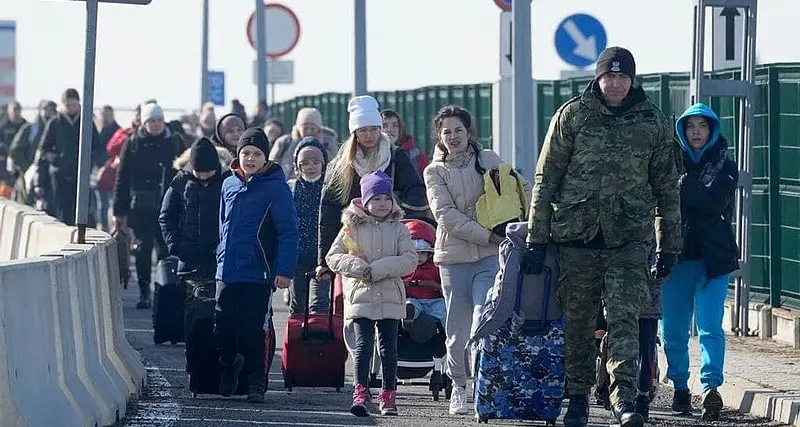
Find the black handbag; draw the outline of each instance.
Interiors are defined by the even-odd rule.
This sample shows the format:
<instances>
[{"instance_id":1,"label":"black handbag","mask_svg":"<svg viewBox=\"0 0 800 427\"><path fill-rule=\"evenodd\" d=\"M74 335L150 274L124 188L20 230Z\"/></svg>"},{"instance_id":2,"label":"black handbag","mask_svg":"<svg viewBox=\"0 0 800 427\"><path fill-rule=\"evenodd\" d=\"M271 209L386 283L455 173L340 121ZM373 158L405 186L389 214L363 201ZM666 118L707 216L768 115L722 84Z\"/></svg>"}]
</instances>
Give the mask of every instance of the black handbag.
<instances>
[{"instance_id":1,"label":"black handbag","mask_svg":"<svg viewBox=\"0 0 800 427\"><path fill-rule=\"evenodd\" d=\"M177 284L181 282L178 276L178 268L179 258L172 256L170 256L159 261L156 270L156 275L155 282L159 285L163 286Z\"/></svg>"}]
</instances>

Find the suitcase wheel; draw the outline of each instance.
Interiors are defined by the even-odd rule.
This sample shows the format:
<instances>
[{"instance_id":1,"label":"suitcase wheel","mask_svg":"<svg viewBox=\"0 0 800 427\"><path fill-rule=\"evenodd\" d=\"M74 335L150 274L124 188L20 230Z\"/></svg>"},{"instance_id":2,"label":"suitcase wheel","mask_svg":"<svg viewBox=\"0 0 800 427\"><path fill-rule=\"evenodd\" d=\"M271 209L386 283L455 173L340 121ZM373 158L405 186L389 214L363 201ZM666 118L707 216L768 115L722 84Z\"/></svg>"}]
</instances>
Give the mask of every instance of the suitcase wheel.
<instances>
[{"instance_id":1,"label":"suitcase wheel","mask_svg":"<svg viewBox=\"0 0 800 427\"><path fill-rule=\"evenodd\" d=\"M371 374L370 375L369 388L381 388L382 386L382 381L376 376L378 375L373 373Z\"/></svg>"},{"instance_id":2,"label":"suitcase wheel","mask_svg":"<svg viewBox=\"0 0 800 427\"><path fill-rule=\"evenodd\" d=\"M194 399L198 398L197 397L197 392L192 392L191 394L191 398Z\"/></svg>"},{"instance_id":3,"label":"suitcase wheel","mask_svg":"<svg viewBox=\"0 0 800 427\"><path fill-rule=\"evenodd\" d=\"M292 385L291 379L286 377L284 379L284 386L285 390L289 393L291 393L293 388Z\"/></svg>"},{"instance_id":4,"label":"suitcase wheel","mask_svg":"<svg viewBox=\"0 0 800 427\"><path fill-rule=\"evenodd\" d=\"M488 424L488 419L482 418L479 416L477 416L477 423L480 424Z\"/></svg>"},{"instance_id":5,"label":"suitcase wheel","mask_svg":"<svg viewBox=\"0 0 800 427\"><path fill-rule=\"evenodd\" d=\"M448 375L443 375L444 386L445 394L445 398L449 400L451 397L453 385L452 386L452 381L449 377Z\"/></svg>"}]
</instances>

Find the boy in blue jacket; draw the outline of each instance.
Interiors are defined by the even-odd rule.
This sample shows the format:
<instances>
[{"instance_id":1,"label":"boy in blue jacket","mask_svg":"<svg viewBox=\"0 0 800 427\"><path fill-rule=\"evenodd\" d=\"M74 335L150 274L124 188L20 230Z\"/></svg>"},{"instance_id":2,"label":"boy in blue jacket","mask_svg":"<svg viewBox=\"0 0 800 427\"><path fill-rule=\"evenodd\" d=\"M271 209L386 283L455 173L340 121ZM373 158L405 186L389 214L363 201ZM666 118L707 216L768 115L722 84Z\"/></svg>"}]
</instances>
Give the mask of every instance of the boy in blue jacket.
<instances>
[{"instance_id":1,"label":"boy in blue jacket","mask_svg":"<svg viewBox=\"0 0 800 427\"><path fill-rule=\"evenodd\" d=\"M267 313L268 303L273 286L283 289L290 287L296 268L299 236L294 201L281 166L267 160L269 141L261 128L249 128L241 135L237 148L237 158L231 165L232 174L223 182L220 203L220 242L217 249L216 294L216 337L222 368L220 391L223 396L231 396L237 388L240 370L246 369L248 386L248 403L263 403L266 383L265 369L264 320Z\"/></svg>"}]
</instances>

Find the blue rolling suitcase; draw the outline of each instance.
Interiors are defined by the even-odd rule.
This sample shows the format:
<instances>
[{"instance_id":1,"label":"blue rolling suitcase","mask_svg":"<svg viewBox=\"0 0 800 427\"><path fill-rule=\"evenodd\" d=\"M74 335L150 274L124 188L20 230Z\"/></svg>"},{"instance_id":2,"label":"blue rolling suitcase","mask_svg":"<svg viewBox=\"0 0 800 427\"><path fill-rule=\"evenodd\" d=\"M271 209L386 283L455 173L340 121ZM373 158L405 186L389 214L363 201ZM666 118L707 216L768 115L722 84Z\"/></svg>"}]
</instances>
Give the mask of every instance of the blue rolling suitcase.
<instances>
[{"instance_id":1,"label":"blue rolling suitcase","mask_svg":"<svg viewBox=\"0 0 800 427\"><path fill-rule=\"evenodd\" d=\"M501 247L501 270L489 301L482 322L471 341L478 343L478 354L474 392L476 418L480 422L486 422L490 419L503 419L545 421L549 425L554 425L560 413L564 395L565 367L564 329L561 313L556 300L557 252L556 248L548 248L548 259L543 273L537 276L525 276L519 270L519 254L524 246L523 230L510 226L508 230L509 237Z\"/></svg>"}]
</instances>

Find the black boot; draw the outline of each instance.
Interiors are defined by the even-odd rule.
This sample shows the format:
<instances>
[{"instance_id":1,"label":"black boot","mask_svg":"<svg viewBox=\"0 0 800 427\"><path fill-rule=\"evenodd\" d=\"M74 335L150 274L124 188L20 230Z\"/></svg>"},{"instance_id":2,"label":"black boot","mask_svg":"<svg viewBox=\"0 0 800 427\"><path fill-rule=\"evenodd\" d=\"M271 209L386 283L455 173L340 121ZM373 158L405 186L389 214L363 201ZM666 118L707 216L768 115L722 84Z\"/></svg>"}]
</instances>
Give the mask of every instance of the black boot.
<instances>
[{"instance_id":1,"label":"black boot","mask_svg":"<svg viewBox=\"0 0 800 427\"><path fill-rule=\"evenodd\" d=\"M690 391L686 390L675 390L674 395L673 393L672 409L675 413L688 416L693 414L693 410L691 402L692 397Z\"/></svg>"},{"instance_id":2,"label":"black boot","mask_svg":"<svg viewBox=\"0 0 800 427\"><path fill-rule=\"evenodd\" d=\"M136 306L137 309L151 309L150 294L150 285L149 280L145 281L140 279L138 284L140 289L140 299Z\"/></svg>"},{"instance_id":3,"label":"black boot","mask_svg":"<svg viewBox=\"0 0 800 427\"><path fill-rule=\"evenodd\" d=\"M649 399L647 395L638 394L636 398L634 406L635 406L635 412L639 414L643 417L644 421L649 421Z\"/></svg>"},{"instance_id":4,"label":"black boot","mask_svg":"<svg viewBox=\"0 0 800 427\"><path fill-rule=\"evenodd\" d=\"M618 402L612 406L612 413L618 422L620 427L643 427L644 423L644 419L641 414L637 413L633 404L628 402Z\"/></svg>"},{"instance_id":5,"label":"black boot","mask_svg":"<svg viewBox=\"0 0 800 427\"><path fill-rule=\"evenodd\" d=\"M220 387L220 392L223 397L229 397L235 393L238 387L239 381L239 375L244 364L244 358L241 354L237 354L233 362L221 362L222 367L222 371Z\"/></svg>"},{"instance_id":6,"label":"black boot","mask_svg":"<svg viewBox=\"0 0 800 427\"><path fill-rule=\"evenodd\" d=\"M589 411L588 395L584 394L578 395L569 395L569 404L568 409L564 417L563 422L565 427L586 427L588 423Z\"/></svg>"},{"instance_id":7,"label":"black boot","mask_svg":"<svg viewBox=\"0 0 800 427\"><path fill-rule=\"evenodd\" d=\"M262 373L250 373L248 376L248 390L247 403L265 403L266 376Z\"/></svg>"},{"instance_id":8,"label":"black boot","mask_svg":"<svg viewBox=\"0 0 800 427\"><path fill-rule=\"evenodd\" d=\"M723 401L721 395L715 390L708 390L703 394L702 403L702 410L701 419L704 421L719 421L720 413L723 407Z\"/></svg>"}]
</instances>

